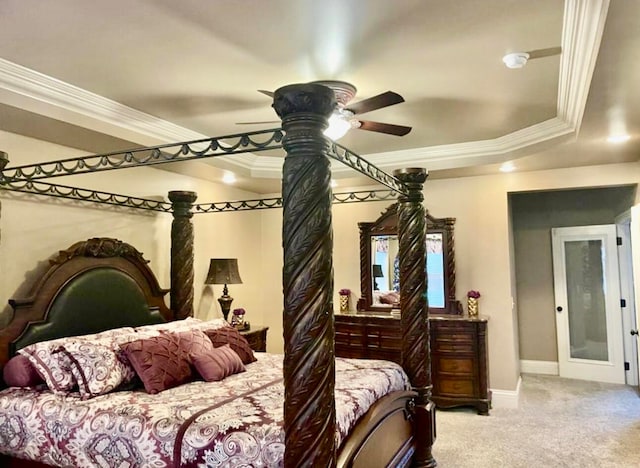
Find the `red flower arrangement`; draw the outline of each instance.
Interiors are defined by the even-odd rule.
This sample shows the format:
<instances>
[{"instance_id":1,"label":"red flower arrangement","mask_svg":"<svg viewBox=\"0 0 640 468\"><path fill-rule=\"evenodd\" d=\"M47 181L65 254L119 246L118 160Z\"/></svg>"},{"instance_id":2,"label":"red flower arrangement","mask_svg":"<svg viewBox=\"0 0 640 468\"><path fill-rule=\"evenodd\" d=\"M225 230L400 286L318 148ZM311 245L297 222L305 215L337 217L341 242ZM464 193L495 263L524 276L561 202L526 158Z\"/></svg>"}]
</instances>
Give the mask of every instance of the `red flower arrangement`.
<instances>
[{"instance_id":1,"label":"red flower arrangement","mask_svg":"<svg viewBox=\"0 0 640 468\"><path fill-rule=\"evenodd\" d=\"M340 289L338 293L340 294L338 295L349 296L351 293L350 289L346 288L342 288L344 289Z\"/></svg>"},{"instance_id":2,"label":"red flower arrangement","mask_svg":"<svg viewBox=\"0 0 640 468\"><path fill-rule=\"evenodd\" d=\"M467 297L477 299L481 297L481 295L479 291L473 290L471 290L467 292Z\"/></svg>"}]
</instances>

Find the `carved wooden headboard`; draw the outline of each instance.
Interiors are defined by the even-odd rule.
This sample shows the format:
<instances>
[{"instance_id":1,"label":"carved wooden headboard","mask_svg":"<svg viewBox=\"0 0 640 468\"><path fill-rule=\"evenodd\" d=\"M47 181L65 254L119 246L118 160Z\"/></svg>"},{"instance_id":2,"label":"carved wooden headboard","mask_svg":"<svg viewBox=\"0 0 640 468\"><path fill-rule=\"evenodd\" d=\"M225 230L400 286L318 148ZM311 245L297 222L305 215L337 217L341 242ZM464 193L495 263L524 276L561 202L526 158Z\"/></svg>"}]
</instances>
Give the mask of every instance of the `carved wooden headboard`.
<instances>
[{"instance_id":1,"label":"carved wooden headboard","mask_svg":"<svg viewBox=\"0 0 640 468\"><path fill-rule=\"evenodd\" d=\"M93 238L72 245L49 260L49 268L34 284L26 298L8 300L13 309L13 315L7 326L0 331L0 369L19 348L36 342L70 336L93 333L124 326L137 326L173 320L173 314L166 306L164 297L169 290L160 288L158 281L140 252L127 243L111 238Z\"/></svg>"}]
</instances>

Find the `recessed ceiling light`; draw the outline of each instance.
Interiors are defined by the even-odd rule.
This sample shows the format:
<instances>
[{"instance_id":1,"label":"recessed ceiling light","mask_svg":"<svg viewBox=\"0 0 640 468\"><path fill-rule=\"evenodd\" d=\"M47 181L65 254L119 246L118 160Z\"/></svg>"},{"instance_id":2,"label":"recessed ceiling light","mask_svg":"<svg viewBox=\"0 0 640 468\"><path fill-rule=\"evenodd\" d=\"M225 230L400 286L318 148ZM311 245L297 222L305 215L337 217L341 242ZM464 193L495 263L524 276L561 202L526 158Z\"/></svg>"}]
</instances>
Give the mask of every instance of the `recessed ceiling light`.
<instances>
[{"instance_id":1,"label":"recessed ceiling light","mask_svg":"<svg viewBox=\"0 0 640 468\"><path fill-rule=\"evenodd\" d=\"M615 135L612 135L607 138L607 142L615 144L623 143L629 140L630 139L630 135L626 134L619 134Z\"/></svg>"},{"instance_id":2,"label":"recessed ceiling light","mask_svg":"<svg viewBox=\"0 0 640 468\"><path fill-rule=\"evenodd\" d=\"M511 53L504 56L502 60L507 67L511 69L517 69L521 68L525 66L529 58L529 54L525 52L517 52L515 53Z\"/></svg>"},{"instance_id":3,"label":"recessed ceiling light","mask_svg":"<svg viewBox=\"0 0 640 468\"><path fill-rule=\"evenodd\" d=\"M500 168L499 170L502 172L511 172L515 170L516 168L512 161L508 161L504 163L503 163Z\"/></svg>"},{"instance_id":4,"label":"recessed ceiling light","mask_svg":"<svg viewBox=\"0 0 640 468\"><path fill-rule=\"evenodd\" d=\"M230 172L226 172L223 177L223 179L222 179L225 184L231 184L235 183L237 179L236 178L234 174Z\"/></svg>"}]
</instances>

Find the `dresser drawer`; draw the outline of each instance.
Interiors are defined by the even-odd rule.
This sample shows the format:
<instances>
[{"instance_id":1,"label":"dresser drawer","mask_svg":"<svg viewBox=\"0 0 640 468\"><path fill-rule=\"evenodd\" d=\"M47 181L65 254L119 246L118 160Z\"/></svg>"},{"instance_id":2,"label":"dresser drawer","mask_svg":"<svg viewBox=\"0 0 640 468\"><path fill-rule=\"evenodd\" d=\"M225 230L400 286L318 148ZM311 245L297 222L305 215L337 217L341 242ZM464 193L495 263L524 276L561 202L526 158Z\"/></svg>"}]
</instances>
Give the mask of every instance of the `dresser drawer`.
<instances>
[{"instance_id":1,"label":"dresser drawer","mask_svg":"<svg viewBox=\"0 0 640 468\"><path fill-rule=\"evenodd\" d=\"M466 379L453 379L445 378L441 376L439 380L436 384L437 390L437 394L441 396L474 397L477 395L476 386L472 378Z\"/></svg>"},{"instance_id":2,"label":"dresser drawer","mask_svg":"<svg viewBox=\"0 0 640 468\"><path fill-rule=\"evenodd\" d=\"M458 324L454 327L446 324L438 323L437 325L432 323L431 332L431 351L435 353L476 353L476 346L477 334L474 328L465 326L467 324Z\"/></svg>"},{"instance_id":3,"label":"dresser drawer","mask_svg":"<svg viewBox=\"0 0 640 468\"><path fill-rule=\"evenodd\" d=\"M474 360L470 358L467 359L463 358L455 358L435 357L434 360L438 370L441 373L451 373L462 374L472 376L475 366Z\"/></svg>"},{"instance_id":4,"label":"dresser drawer","mask_svg":"<svg viewBox=\"0 0 640 468\"><path fill-rule=\"evenodd\" d=\"M452 339L436 337L432 337L431 344L431 351L434 353L474 353L475 349L474 342Z\"/></svg>"}]
</instances>

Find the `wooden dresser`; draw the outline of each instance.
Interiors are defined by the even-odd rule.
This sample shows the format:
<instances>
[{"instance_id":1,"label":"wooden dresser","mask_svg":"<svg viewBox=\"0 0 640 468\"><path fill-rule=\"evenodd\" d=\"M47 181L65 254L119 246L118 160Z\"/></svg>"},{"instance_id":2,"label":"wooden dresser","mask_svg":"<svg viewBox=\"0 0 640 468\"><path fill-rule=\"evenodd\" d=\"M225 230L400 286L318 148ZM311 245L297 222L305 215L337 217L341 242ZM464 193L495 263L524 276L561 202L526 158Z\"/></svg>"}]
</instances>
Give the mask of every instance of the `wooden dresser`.
<instances>
[{"instance_id":1,"label":"wooden dresser","mask_svg":"<svg viewBox=\"0 0 640 468\"><path fill-rule=\"evenodd\" d=\"M247 339L250 346L253 351L262 352L266 352L266 347L267 335L268 327L255 326L248 330L244 330L239 333Z\"/></svg>"},{"instance_id":2,"label":"wooden dresser","mask_svg":"<svg viewBox=\"0 0 640 468\"><path fill-rule=\"evenodd\" d=\"M479 414L488 415L491 402L491 393L489 389L487 354L487 319L482 317L471 318L466 316L448 315L429 316L430 330L431 365L433 388L432 400L439 408L449 408L459 406L474 406ZM387 315L358 312L335 313L335 323L336 333L335 348L336 356L343 357L371 359L385 359L401 364L401 327L399 318Z\"/></svg>"}]
</instances>

